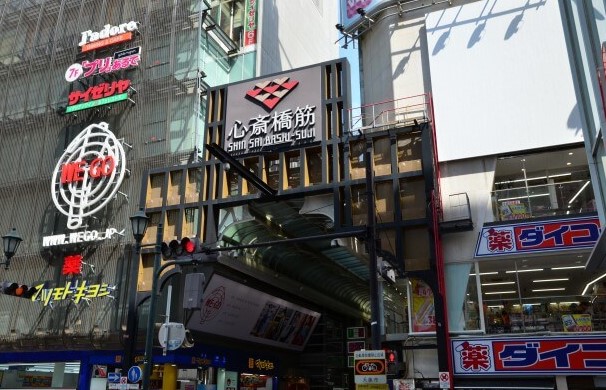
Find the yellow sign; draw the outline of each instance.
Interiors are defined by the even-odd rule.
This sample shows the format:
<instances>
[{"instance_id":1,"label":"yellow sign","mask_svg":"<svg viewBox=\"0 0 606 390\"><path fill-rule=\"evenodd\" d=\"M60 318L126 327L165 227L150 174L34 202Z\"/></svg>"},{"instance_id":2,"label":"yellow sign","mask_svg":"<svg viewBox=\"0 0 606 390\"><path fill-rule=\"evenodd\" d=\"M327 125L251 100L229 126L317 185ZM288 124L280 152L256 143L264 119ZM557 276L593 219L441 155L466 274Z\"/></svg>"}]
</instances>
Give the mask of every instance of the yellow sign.
<instances>
[{"instance_id":1,"label":"yellow sign","mask_svg":"<svg viewBox=\"0 0 606 390\"><path fill-rule=\"evenodd\" d=\"M75 303L79 303L82 299L86 301L92 298L96 298L110 296L110 290L115 290L115 286L111 286L105 283L99 284L88 284L85 280L71 284L73 283L70 281L66 282L64 287L44 288L44 284L40 284L34 288L38 291L31 297L31 301L41 301L45 307L46 306L53 302L69 299L73 300Z\"/></svg>"},{"instance_id":2,"label":"yellow sign","mask_svg":"<svg viewBox=\"0 0 606 390\"><path fill-rule=\"evenodd\" d=\"M272 361L260 359L249 358L248 361L248 368L253 369L251 368L255 368L259 370L273 370L274 368L274 364Z\"/></svg>"},{"instance_id":3,"label":"yellow sign","mask_svg":"<svg viewBox=\"0 0 606 390\"><path fill-rule=\"evenodd\" d=\"M562 315L562 320L563 324L564 332L592 332L592 318L590 314L568 314L566 315Z\"/></svg>"}]
</instances>

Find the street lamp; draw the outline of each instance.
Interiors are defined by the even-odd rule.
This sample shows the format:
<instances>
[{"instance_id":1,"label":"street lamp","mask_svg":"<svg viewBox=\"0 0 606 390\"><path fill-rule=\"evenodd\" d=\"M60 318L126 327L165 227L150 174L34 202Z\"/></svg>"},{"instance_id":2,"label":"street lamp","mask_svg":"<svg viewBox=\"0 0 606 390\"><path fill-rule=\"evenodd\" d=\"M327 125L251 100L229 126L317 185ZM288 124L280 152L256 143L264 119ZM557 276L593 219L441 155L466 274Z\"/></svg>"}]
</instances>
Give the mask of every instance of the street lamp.
<instances>
[{"instance_id":1,"label":"street lamp","mask_svg":"<svg viewBox=\"0 0 606 390\"><path fill-rule=\"evenodd\" d=\"M124 369L127 370L132 364L134 353L136 346L137 324L137 309L136 305L137 295L137 285L135 275L137 274L138 264L141 248L141 244L146 232L150 218L146 214L142 207L134 215L130 217L132 232L136 243L131 260L130 273L130 280L128 293L129 301L128 308L127 325L125 338L127 338L127 347L125 352Z\"/></svg>"},{"instance_id":2,"label":"street lamp","mask_svg":"<svg viewBox=\"0 0 606 390\"><path fill-rule=\"evenodd\" d=\"M8 233L2 236L4 253L6 258L5 262L0 263L5 265L5 269L8 270L9 268L11 258L13 257L23 239L22 238L17 231L16 228L12 228Z\"/></svg>"}]
</instances>

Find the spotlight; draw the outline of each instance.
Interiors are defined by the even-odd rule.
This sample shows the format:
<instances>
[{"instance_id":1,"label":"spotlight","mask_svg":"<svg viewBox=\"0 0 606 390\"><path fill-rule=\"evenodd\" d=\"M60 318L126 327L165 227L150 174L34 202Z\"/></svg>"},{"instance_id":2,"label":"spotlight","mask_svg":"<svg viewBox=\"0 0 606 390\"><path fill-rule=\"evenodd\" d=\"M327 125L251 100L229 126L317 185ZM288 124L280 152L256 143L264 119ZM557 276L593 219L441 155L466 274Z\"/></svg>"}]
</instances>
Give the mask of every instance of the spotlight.
<instances>
[{"instance_id":1,"label":"spotlight","mask_svg":"<svg viewBox=\"0 0 606 390\"><path fill-rule=\"evenodd\" d=\"M338 30L343 33L344 31L344 26L341 24L337 24L336 23L335 28Z\"/></svg>"},{"instance_id":2,"label":"spotlight","mask_svg":"<svg viewBox=\"0 0 606 390\"><path fill-rule=\"evenodd\" d=\"M364 8L357 8L356 12L360 15L364 17L366 14L366 10L365 12Z\"/></svg>"}]
</instances>

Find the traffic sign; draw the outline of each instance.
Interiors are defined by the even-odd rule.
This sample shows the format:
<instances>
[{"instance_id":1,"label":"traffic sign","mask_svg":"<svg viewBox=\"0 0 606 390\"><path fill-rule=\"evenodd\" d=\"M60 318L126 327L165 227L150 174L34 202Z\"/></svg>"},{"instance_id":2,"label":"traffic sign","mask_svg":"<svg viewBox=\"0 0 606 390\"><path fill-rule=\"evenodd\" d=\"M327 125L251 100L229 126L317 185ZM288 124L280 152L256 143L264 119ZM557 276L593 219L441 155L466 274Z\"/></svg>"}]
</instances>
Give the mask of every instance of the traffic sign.
<instances>
[{"instance_id":1,"label":"traffic sign","mask_svg":"<svg viewBox=\"0 0 606 390\"><path fill-rule=\"evenodd\" d=\"M120 383L120 374L115 372L109 372L107 376L109 384L110 383Z\"/></svg>"},{"instance_id":2,"label":"traffic sign","mask_svg":"<svg viewBox=\"0 0 606 390\"><path fill-rule=\"evenodd\" d=\"M120 384L127 384L128 382L128 378L124 376L121 376L120 379Z\"/></svg>"},{"instance_id":3,"label":"traffic sign","mask_svg":"<svg viewBox=\"0 0 606 390\"><path fill-rule=\"evenodd\" d=\"M142 371L140 367L138 366L133 366L128 370L127 377L129 382L134 383L139 382L141 379L142 375Z\"/></svg>"},{"instance_id":4,"label":"traffic sign","mask_svg":"<svg viewBox=\"0 0 606 390\"><path fill-rule=\"evenodd\" d=\"M369 350L365 351L354 351L354 374L355 372L354 383L357 385L372 385L387 384L386 372L385 351L383 350Z\"/></svg>"},{"instance_id":5,"label":"traffic sign","mask_svg":"<svg viewBox=\"0 0 606 390\"><path fill-rule=\"evenodd\" d=\"M168 323L164 323L160 328L158 336L160 343L160 345L170 351L178 349L182 345L185 338L185 328L183 324L170 322Z\"/></svg>"},{"instance_id":6,"label":"traffic sign","mask_svg":"<svg viewBox=\"0 0 606 390\"><path fill-rule=\"evenodd\" d=\"M449 372L439 372L439 380L440 388L443 389L449 389L450 387L450 377Z\"/></svg>"}]
</instances>

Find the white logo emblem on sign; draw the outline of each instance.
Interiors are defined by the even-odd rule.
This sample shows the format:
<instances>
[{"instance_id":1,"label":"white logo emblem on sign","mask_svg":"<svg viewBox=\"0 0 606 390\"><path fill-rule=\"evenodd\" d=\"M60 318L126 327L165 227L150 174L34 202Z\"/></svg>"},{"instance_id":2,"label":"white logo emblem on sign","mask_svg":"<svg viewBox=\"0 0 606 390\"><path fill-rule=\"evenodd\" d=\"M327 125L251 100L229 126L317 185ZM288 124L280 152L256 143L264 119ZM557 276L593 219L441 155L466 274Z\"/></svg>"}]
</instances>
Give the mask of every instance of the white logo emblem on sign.
<instances>
[{"instance_id":1,"label":"white logo emblem on sign","mask_svg":"<svg viewBox=\"0 0 606 390\"><path fill-rule=\"evenodd\" d=\"M59 211L68 217L67 225L68 229L76 229L82 226L83 218L94 214L104 207L113 197L117 193L125 174L125 152L120 142L108 128L108 123L102 122L87 127L71 142L59 160L53 172L51 191L54 204Z\"/></svg>"}]
</instances>

